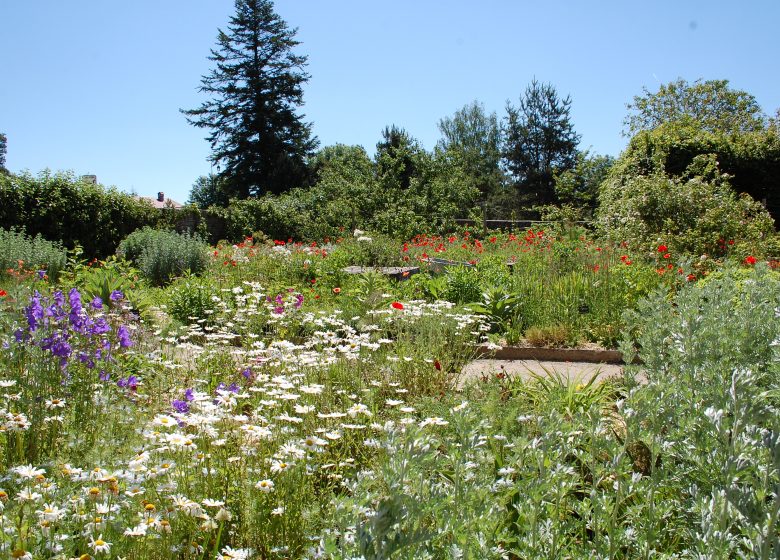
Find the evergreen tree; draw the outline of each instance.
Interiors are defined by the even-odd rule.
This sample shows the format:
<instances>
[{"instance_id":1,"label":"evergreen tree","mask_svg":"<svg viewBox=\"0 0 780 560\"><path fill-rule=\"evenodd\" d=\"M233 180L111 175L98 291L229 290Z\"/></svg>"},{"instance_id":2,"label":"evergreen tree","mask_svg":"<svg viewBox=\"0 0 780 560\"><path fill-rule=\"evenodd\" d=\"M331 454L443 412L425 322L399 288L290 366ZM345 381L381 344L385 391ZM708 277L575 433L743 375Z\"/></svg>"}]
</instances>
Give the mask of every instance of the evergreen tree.
<instances>
[{"instance_id":1,"label":"evergreen tree","mask_svg":"<svg viewBox=\"0 0 780 560\"><path fill-rule=\"evenodd\" d=\"M4 133L0 133L0 173L7 173L7 169L5 168L7 148L7 138Z\"/></svg>"},{"instance_id":2,"label":"evergreen tree","mask_svg":"<svg viewBox=\"0 0 780 560\"><path fill-rule=\"evenodd\" d=\"M421 157L423 150L417 141L409 135L405 129L393 125L382 130L382 139L376 146L377 175L385 188L399 188L405 190L409 188L413 178L418 177L423 170L421 164Z\"/></svg>"},{"instance_id":3,"label":"evergreen tree","mask_svg":"<svg viewBox=\"0 0 780 560\"><path fill-rule=\"evenodd\" d=\"M311 125L304 122L296 110L302 103L303 93L302 86L310 76L303 70L308 57L294 54L293 50L300 43L294 39L295 34L273 10L273 2L269 0L235 0L235 14L230 20L227 33L219 29L217 49L212 49L210 58L215 64L214 70L202 77L200 90L212 96L197 109L182 111L192 125L211 130L207 137L212 149L211 161L223 168L220 175L230 196L242 198L268 192L278 193L304 184L309 180L305 160L317 146L317 140L311 136Z\"/></svg>"},{"instance_id":4,"label":"evergreen tree","mask_svg":"<svg viewBox=\"0 0 780 560\"><path fill-rule=\"evenodd\" d=\"M554 86L533 80L524 93L517 109L507 102L507 110L504 157L506 167L513 179L522 201L531 205L543 205L556 203L555 184L555 174L575 167L579 136L575 133L570 118L571 99L567 96L564 100L559 98Z\"/></svg>"}]
</instances>

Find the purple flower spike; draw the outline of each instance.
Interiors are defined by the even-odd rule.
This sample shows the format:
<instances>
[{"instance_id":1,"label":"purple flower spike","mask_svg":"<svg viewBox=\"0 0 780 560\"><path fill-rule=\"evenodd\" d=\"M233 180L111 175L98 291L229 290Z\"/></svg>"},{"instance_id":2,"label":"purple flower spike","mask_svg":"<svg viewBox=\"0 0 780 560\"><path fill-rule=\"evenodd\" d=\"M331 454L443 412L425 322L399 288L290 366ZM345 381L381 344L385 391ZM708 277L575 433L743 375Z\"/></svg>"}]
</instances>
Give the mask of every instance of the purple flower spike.
<instances>
[{"instance_id":1,"label":"purple flower spike","mask_svg":"<svg viewBox=\"0 0 780 560\"><path fill-rule=\"evenodd\" d=\"M115 303L124 299L124 294L119 290L114 290L110 295L110 300Z\"/></svg>"}]
</instances>

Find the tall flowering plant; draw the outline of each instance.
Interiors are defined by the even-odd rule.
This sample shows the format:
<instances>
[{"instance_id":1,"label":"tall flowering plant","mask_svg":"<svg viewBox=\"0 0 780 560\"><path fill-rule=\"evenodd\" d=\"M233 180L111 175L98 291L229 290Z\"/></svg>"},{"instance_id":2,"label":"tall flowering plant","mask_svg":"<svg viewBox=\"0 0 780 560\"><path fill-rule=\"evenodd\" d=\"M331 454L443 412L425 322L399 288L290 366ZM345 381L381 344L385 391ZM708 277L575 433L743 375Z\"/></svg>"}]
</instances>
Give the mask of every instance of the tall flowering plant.
<instances>
[{"instance_id":1,"label":"tall flowering plant","mask_svg":"<svg viewBox=\"0 0 780 560\"><path fill-rule=\"evenodd\" d=\"M128 386L121 377L124 357L133 345L128 315L122 307L123 294L118 291L113 292L108 303L97 297L85 303L78 289L74 288L66 293L58 290L50 294L43 294L36 290L22 311L12 338L3 343L4 361L11 366L0 382L13 391L5 401L7 408L0 410L7 418L24 416L25 422L15 424L14 437L23 437L25 441L16 445L21 455L28 461L36 460L54 450L63 437L72 436L77 447L89 448L89 431L82 428L95 418L106 402L106 391L126 390Z\"/></svg>"}]
</instances>

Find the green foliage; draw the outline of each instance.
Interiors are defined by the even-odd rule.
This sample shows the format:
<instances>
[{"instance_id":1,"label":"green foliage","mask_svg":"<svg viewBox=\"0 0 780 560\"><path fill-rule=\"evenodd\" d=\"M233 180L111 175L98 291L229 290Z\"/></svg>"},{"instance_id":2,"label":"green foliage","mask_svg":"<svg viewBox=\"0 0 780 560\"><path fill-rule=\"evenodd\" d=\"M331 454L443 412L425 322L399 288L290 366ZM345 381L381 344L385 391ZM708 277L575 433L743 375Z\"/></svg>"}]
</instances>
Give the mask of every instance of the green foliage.
<instances>
[{"instance_id":1,"label":"green foliage","mask_svg":"<svg viewBox=\"0 0 780 560\"><path fill-rule=\"evenodd\" d=\"M7 143L7 137L4 133L0 133L0 174L4 174L9 173L5 166L6 165Z\"/></svg>"},{"instance_id":2,"label":"green foliage","mask_svg":"<svg viewBox=\"0 0 780 560\"><path fill-rule=\"evenodd\" d=\"M109 304L111 294L116 291L120 291L133 308L144 311L147 307L139 290L139 271L127 262L112 256L105 260L75 267L71 276L73 283L82 290L85 299L92 299L98 296L104 303Z\"/></svg>"},{"instance_id":3,"label":"green foliage","mask_svg":"<svg viewBox=\"0 0 780 560\"><path fill-rule=\"evenodd\" d=\"M383 188L397 190L407 190L412 184L412 179L420 176L425 165L426 153L416 140L409 135L404 129L393 125L382 130L382 140L376 145L376 154L377 174L379 181Z\"/></svg>"},{"instance_id":4,"label":"green foliage","mask_svg":"<svg viewBox=\"0 0 780 560\"><path fill-rule=\"evenodd\" d=\"M513 327L517 325L520 308L521 298L520 294L515 294L507 293L502 286L492 286L482 293L482 303L471 304L469 308L479 315L484 315L490 325L493 332L505 332Z\"/></svg>"},{"instance_id":5,"label":"green foliage","mask_svg":"<svg viewBox=\"0 0 780 560\"><path fill-rule=\"evenodd\" d=\"M446 287L442 295L445 300L455 303L466 303L477 302L481 299L482 293L482 286L480 276L477 269L462 266L448 268L445 274L446 282Z\"/></svg>"},{"instance_id":6,"label":"green foliage","mask_svg":"<svg viewBox=\"0 0 780 560\"><path fill-rule=\"evenodd\" d=\"M574 168L576 161L576 150L579 140L570 119L571 97L560 99L553 85L540 83L534 79L526 89L517 108L507 103L506 132L503 154L507 168L521 197L530 205L544 205L556 202L554 175Z\"/></svg>"},{"instance_id":7,"label":"green foliage","mask_svg":"<svg viewBox=\"0 0 780 560\"><path fill-rule=\"evenodd\" d=\"M727 250L723 240L735 240L732 251L743 257L748 254L760 256L773 252L774 227L772 219L762 206L746 195L737 196L731 187L728 176L721 173L713 155L696 157L683 177L668 176L659 170L652 170L646 174L635 172L640 160L630 148L610 174L601 191L597 225L606 236L617 242L626 242L631 248L651 254L659 244L665 244L677 254L686 254L697 258L702 255L720 257Z\"/></svg>"},{"instance_id":8,"label":"green foliage","mask_svg":"<svg viewBox=\"0 0 780 560\"><path fill-rule=\"evenodd\" d=\"M192 187L189 197L189 202L202 209L208 208L212 206L226 207L229 203L229 197L230 193L226 184L225 180L218 175L211 174L198 177Z\"/></svg>"},{"instance_id":9,"label":"green foliage","mask_svg":"<svg viewBox=\"0 0 780 560\"><path fill-rule=\"evenodd\" d=\"M485 199L500 189L503 184L503 174L500 168L502 139L500 126L495 112L488 115L481 103L474 101L456 112L452 117L446 117L440 120L438 126L442 136L437 145L437 150L452 166L461 170L469 186L478 190L481 198Z\"/></svg>"},{"instance_id":10,"label":"green foliage","mask_svg":"<svg viewBox=\"0 0 780 560\"><path fill-rule=\"evenodd\" d=\"M728 80L696 80L692 85L682 78L676 81L661 85L658 91L653 94L644 87L642 96L635 96L632 104L627 105L631 112L624 121L626 136L633 136L642 131L652 130L666 123L677 123L692 124L698 128L711 132L719 132L727 134L758 131L765 127L765 118L754 96L744 91L731 89Z\"/></svg>"},{"instance_id":11,"label":"green foliage","mask_svg":"<svg viewBox=\"0 0 780 560\"><path fill-rule=\"evenodd\" d=\"M542 367L542 374L532 372L527 380L521 378L510 385L509 389L513 398L523 402L533 410L543 414L548 414L553 411L567 417L571 417L588 412L594 408L605 413L609 413L619 395L615 380L611 379L599 379L599 371L595 372L589 379L570 379L567 375L556 370Z\"/></svg>"},{"instance_id":12,"label":"green foliage","mask_svg":"<svg viewBox=\"0 0 780 560\"><path fill-rule=\"evenodd\" d=\"M650 478L649 498L644 508L680 512L674 524L690 526L690 540L686 547L699 553L728 559L743 556L769 558L777 554L779 504L769 497L780 482L780 450L777 400L780 324L776 313L780 302L780 282L763 266L757 266L746 280L732 270L713 281L683 288L672 301L660 292L645 301L630 316L631 329L625 338L623 350L630 357L638 350L647 384L632 391L625 404L629 435L646 440L652 463L661 464L661 472ZM660 540L664 528L648 518L640 529Z\"/></svg>"},{"instance_id":13,"label":"green foliage","mask_svg":"<svg viewBox=\"0 0 780 560\"><path fill-rule=\"evenodd\" d=\"M87 183L75 178L72 173L51 173L45 170L36 177L26 173L16 175L0 175L0 227L8 229L12 227L23 228L31 235L39 234L47 239L61 241L65 247L70 248L80 245L86 256L101 258L113 253L121 240L130 233L138 228L156 223L159 218L159 211L146 202L112 188Z\"/></svg>"},{"instance_id":14,"label":"green foliage","mask_svg":"<svg viewBox=\"0 0 780 560\"><path fill-rule=\"evenodd\" d=\"M712 154L721 172L729 175L730 184L737 193L747 193L754 199L765 203L770 213L777 217L780 212L780 135L777 128L744 132L711 131L694 124L672 123L663 124L650 131L640 133L632 139L618 166L620 174L649 175L655 172L662 172L671 177L684 177L697 157Z\"/></svg>"},{"instance_id":15,"label":"green foliage","mask_svg":"<svg viewBox=\"0 0 780 560\"><path fill-rule=\"evenodd\" d=\"M117 251L118 255L136 264L147 279L155 285L162 285L186 272L196 274L204 270L208 262L207 254L208 246L197 236L161 230L154 230L147 227L130 234L120 245Z\"/></svg>"},{"instance_id":16,"label":"green foliage","mask_svg":"<svg viewBox=\"0 0 780 560\"><path fill-rule=\"evenodd\" d=\"M8 275L9 270L18 271L35 271L44 270L51 279L56 280L67 264L67 256L65 251L59 243L48 241L39 234L32 238L21 231L16 231L13 227L9 230L0 228L0 277Z\"/></svg>"},{"instance_id":17,"label":"green foliage","mask_svg":"<svg viewBox=\"0 0 780 560\"><path fill-rule=\"evenodd\" d=\"M189 324L201 320L208 322L215 308L215 300L220 295L218 290L211 281L188 275L173 282L167 292L168 299L167 310L172 317L183 324Z\"/></svg>"},{"instance_id":18,"label":"green foliage","mask_svg":"<svg viewBox=\"0 0 780 560\"><path fill-rule=\"evenodd\" d=\"M362 148L339 145L324 148L313 160L312 168L319 181L309 189L295 189L279 195L246 200L233 200L226 209L211 207L210 211L225 223L224 237L236 241L259 230L273 239L320 240L337 238L357 228L383 233L397 239L409 238L415 234L434 229L452 229L455 218L474 203L478 195L477 189L468 184L461 171L454 167L444 158L435 158L420 148L411 155L406 148L389 146L376 165L368 157ZM405 158L412 158L414 171L411 175L406 172ZM385 170L377 177L375 169ZM408 179L408 187L402 187Z\"/></svg>"},{"instance_id":19,"label":"green foliage","mask_svg":"<svg viewBox=\"0 0 780 560\"><path fill-rule=\"evenodd\" d=\"M347 237L340 243L332 256L347 266L353 265L371 267L383 267L400 266L404 264L401 255L398 244L395 240L382 235L363 235Z\"/></svg>"},{"instance_id":20,"label":"green foliage","mask_svg":"<svg viewBox=\"0 0 780 560\"><path fill-rule=\"evenodd\" d=\"M582 220L591 218L598 205L598 198L599 188L605 179L615 160L610 156L591 155L586 151L577 153L575 167L555 173L555 193L560 205L567 205L578 210Z\"/></svg>"},{"instance_id":21,"label":"green foliage","mask_svg":"<svg viewBox=\"0 0 780 560\"><path fill-rule=\"evenodd\" d=\"M183 111L191 125L211 130L208 137L212 150L211 161L225 167L220 175L225 181L230 197L245 198L249 195L283 191L306 184L308 180L305 159L318 144L311 136L311 125L303 122L302 117L294 111L303 104L303 86L310 77L303 71L308 57L293 54L299 44L295 39L295 32L275 13L271 0L238 0L226 32L219 29L217 47L210 52L215 68L202 78L200 91L213 96L196 109Z\"/></svg>"}]
</instances>

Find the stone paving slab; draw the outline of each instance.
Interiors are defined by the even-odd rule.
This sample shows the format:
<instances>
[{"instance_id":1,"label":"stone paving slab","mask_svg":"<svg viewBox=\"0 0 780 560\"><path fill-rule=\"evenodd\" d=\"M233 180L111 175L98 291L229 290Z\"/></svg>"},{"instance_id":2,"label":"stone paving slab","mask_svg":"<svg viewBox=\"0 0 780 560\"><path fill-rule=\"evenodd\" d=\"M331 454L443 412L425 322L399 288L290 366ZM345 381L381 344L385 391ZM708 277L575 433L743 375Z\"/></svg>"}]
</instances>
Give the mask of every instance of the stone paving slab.
<instances>
[{"instance_id":1,"label":"stone paving slab","mask_svg":"<svg viewBox=\"0 0 780 560\"><path fill-rule=\"evenodd\" d=\"M554 371L564 375L571 382L587 382L595 375L600 380L612 377L622 377L624 368L620 365L603 363L568 362L550 361L511 360L478 359L467 364L463 369L459 383L460 387L472 381L480 380L485 376L494 376L502 373L511 378L519 377L525 380L531 379L535 375L545 376Z\"/></svg>"}]
</instances>

